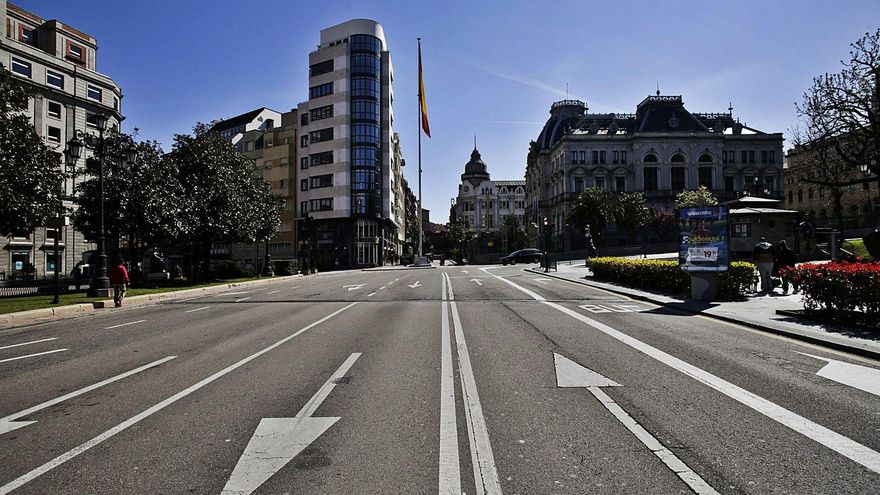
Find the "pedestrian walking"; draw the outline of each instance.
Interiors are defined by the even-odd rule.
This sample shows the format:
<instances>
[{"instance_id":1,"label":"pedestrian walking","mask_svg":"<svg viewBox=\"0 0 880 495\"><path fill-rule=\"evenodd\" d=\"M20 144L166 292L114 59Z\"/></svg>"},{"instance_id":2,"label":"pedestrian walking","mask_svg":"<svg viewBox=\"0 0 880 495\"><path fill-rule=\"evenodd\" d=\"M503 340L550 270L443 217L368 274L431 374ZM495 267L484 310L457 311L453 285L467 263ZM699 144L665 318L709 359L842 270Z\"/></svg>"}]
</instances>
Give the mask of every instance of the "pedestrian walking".
<instances>
[{"instance_id":1,"label":"pedestrian walking","mask_svg":"<svg viewBox=\"0 0 880 495\"><path fill-rule=\"evenodd\" d=\"M772 274L775 258L773 245L767 241L765 237L761 237L759 241L755 246L753 252L753 258L756 262L760 278L761 288L761 293L769 293L773 291L772 278Z\"/></svg>"},{"instance_id":2,"label":"pedestrian walking","mask_svg":"<svg viewBox=\"0 0 880 495\"><path fill-rule=\"evenodd\" d=\"M77 292L79 290L82 283L83 277L83 262L79 260L75 265L72 270L72 276L73 276Z\"/></svg>"},{"instance_id":3,"label":"pedestrian walking","mask_svg":"<svg viewBox=\"0 0 880 495\"><path fill-rule=\"evenodd\" d=\"M793 250L788 247L785 240L781 240L777 245L776 258L773 270L773 275L781 277L783 294L788 294L789 286L791 285L795 294L799 292L799 287L789 274L788 270L795 267L797 255Z\"/></svg>"},{"instance_id":4,"label":"pedestrian walking","mask_svg":"<svg viewBox=\"0 0 880 495\"><path fill-rule=\"evenodd\" d=\"M589 224L585 226L585 231L586 257L588 259L599 256L594 243L593 237L592 237Z\"/></svg>"},{"instance_id":5,"label":"pedestrian walking","mask_svg":"<svg viewBox=\"0 0 880 495\"><path fill-rule=\"evenodd\" d=\"M114 299L115 307L122 307L127 285L129 284L129 278L127 270L124 265L124 261L120 256L115 267L110 271L110 281L114 291Z\"/></svg>"}]
</instances>

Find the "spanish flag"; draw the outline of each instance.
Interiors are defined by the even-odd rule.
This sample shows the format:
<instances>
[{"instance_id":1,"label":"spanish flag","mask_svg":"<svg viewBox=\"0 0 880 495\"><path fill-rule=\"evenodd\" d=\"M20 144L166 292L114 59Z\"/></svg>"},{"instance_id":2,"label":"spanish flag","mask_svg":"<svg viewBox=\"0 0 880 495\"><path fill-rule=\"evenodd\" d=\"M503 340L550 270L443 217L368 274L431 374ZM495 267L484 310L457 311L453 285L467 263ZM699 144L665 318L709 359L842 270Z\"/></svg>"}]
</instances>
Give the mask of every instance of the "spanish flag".
<instances>
[{"instance_id":1,"label":"spanish flag","mask_svg":"<svg viewBox=\"0 0 880 495\"><path fill-rule=\"evenodd\" d=\"M427 114L427 110L425 98L425 94L422 65L420 41L419 39L418 46L418 59L419 81L419 97L421 120L421 127L424 132L429 138L431 137Z\"/></svg>"}]
</instances>

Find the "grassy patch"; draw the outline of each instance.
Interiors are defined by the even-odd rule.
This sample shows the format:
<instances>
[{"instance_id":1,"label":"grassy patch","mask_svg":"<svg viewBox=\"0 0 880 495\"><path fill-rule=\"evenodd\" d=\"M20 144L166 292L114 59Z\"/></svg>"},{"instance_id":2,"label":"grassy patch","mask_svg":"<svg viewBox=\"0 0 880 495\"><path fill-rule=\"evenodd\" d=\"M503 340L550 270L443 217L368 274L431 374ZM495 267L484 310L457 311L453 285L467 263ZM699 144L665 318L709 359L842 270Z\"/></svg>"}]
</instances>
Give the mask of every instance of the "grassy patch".
<instances>
[{"instance_id":1,"label":"grassy patch","mask_svg":"<svg viewBox=\"0 0 880 495\"><path fill-rule=\"evenodd\" d=\"M107 300L109 298L88 298L85 293L60 294L61 302L56 305L50 304L53 299L53 295L20 296L0 298L0 314L78 304L89 304L94 302ZM194 285L167 287L137 288L129 288L126 293L126 297L150 294L173 292L183 290L244 282L253 280L257 280L261 278L241 278Z\"/></svg>"},{"instance_id":2,"label":"grassy patch","mask_svg":"<svg viewBox=\"0 0 880 495\"><path fill-rule=\"evenodd\" d=\"M864 258L870 256L866 248L862 239L853 239L846 241L852 244L855 256Z\"/></svg>"}]
</instances>

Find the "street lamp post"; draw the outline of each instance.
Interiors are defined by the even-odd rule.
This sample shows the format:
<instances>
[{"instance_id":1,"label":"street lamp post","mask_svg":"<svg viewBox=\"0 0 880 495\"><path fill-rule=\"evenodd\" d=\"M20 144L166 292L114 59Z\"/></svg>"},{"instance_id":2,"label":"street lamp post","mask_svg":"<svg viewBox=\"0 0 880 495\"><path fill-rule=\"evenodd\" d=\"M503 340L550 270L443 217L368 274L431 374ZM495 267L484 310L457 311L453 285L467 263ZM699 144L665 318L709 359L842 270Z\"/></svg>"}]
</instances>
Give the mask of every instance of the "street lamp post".
<instances>
[{"instance_id":1,"label":"street lamp post","mask_svg":"<svg viewBox=\"0 0 880 495\"><path fill-rule=\"evenodd\" d=\"M88 297L109 297L110 282L107 272L106 238L105 223L104 187L106 148L105 132L108 122L108 116L102 112L95 116L95 124L99 133L97 138L91 134L80 131L67 143L67 154L74 162L80 158L83 147L93 149L97 152L99 164L98 176L99 200L99 216L100 222L97 243L97 266L93 273L93 277L89 283ZM125 155L129 162L133 162L134 150L128 150Z\"/></svg>"},{"instance_id":2,"label":"street lamp post","mask_svg":"<svg viewBox=\"0 0 880 495\"><path fill-rule=\"evenodd\" d=\"M544 263L545 273L549 272L550 247L551 241L551 232L549 218L545 217L543 220L544 234Z\"/></svg>"}]
</instances>

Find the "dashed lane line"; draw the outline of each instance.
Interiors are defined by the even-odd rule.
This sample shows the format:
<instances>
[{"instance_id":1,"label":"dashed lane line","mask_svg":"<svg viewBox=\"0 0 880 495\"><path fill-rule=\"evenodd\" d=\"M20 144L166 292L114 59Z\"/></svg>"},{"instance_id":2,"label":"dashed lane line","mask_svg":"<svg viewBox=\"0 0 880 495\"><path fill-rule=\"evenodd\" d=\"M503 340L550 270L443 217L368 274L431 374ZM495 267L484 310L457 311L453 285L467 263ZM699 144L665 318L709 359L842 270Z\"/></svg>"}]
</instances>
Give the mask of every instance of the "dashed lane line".
<instances>
[{"instance_id":1,"label":"dashed lane line","mask_svg":"<svg viewBox=\"0 0 880 495\"><path fill-rule=\"evenodd\" d=\"M0 350L12 348L22 346L34 344L44 342L55 340L58 338L53 336L53 338L49 338L32 341L15 344L0 347Z\"/></svg>"},{"instance_id":2,"label":"dashed lane line","mask_svg":"<svg viewBox=\"0 0 880 495\"><path fill-rule=\"evenodd\" d=\"M70 349L64 348L59 349L48 351L27 355L4 359L0 361L0 363L8 362L18 360L44 355L61 352L67 351Z\"/></svg>"},{"instance_id":3,"label":"dashed lane line","mask_svg":"<svg viewBox=\"0 0 880 495\"><path fill-rule=\"evenodd\" d=\"M136 324L146 322L147 320L143 319L145 320L139 320L120 324L107 327L104 329L113 329L122 327Z\"/></svg>"}]
</instances>

